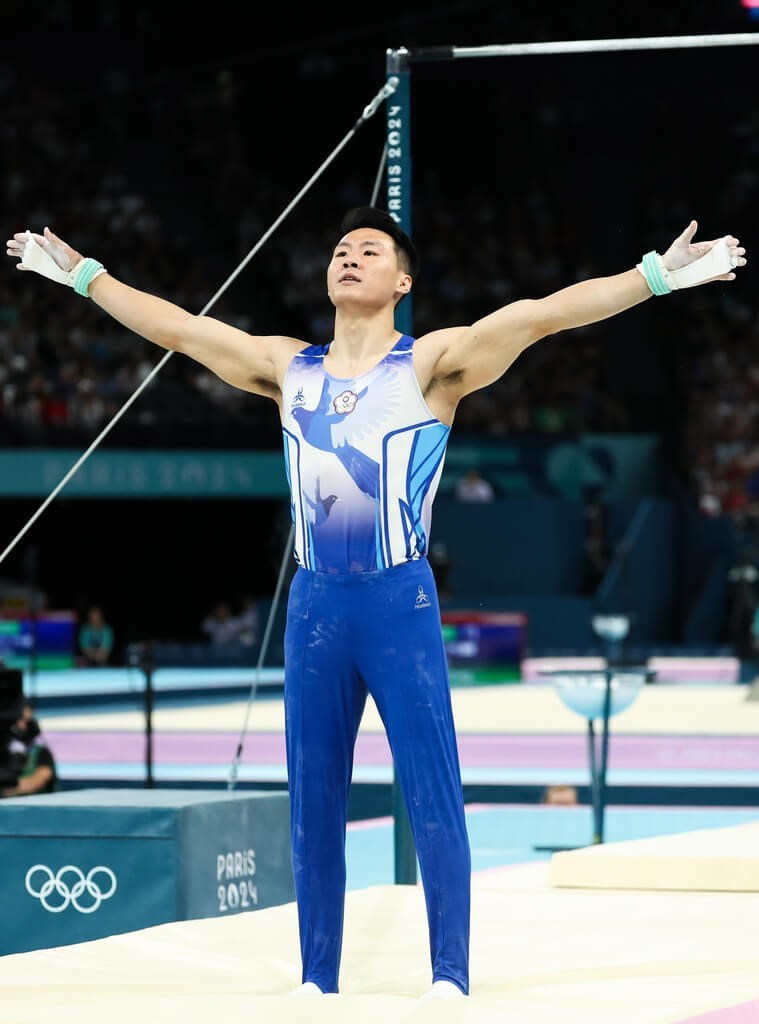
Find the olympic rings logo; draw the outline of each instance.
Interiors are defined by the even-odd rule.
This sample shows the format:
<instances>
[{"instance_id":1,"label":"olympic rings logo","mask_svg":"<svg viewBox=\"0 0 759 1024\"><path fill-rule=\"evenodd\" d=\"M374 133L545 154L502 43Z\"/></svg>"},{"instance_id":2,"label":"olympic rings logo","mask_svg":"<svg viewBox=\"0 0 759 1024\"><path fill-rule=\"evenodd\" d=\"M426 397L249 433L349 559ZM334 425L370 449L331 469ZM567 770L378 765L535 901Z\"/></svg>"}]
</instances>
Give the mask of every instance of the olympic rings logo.
<instances>
[{"instance_id":1,"label":"olympic rings logo","mask_svg":"<svg viewBox=\"0 0 759 1024\"><path fill-rule=\"evenodd\" d=\"M66 865L60 868L56 874L46 865L38 864L28 868L25 879L25 888L32 897L39 899L43 908L52 913L59 913L66 910L70 904L80 913L89 914L98 910L102 903L115 893L117 886L116 876L110 868L101 865L93 868L85 875L81 869L74 865ZM101 887L97 880L98 876L105 876L105 887ZM37 878L38 888L33 885L34 876L42 876L41 884ZM68 880L73 875L73 884Z\"/></svg>"}]
</instances>

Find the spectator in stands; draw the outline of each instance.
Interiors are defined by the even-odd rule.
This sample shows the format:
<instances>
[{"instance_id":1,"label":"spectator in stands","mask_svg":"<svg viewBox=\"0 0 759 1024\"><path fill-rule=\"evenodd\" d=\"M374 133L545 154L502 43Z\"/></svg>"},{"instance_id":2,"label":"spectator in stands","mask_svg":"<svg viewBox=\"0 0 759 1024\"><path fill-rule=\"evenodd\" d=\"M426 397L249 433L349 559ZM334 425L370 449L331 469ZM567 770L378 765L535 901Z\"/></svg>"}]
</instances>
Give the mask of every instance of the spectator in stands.
<instances>
[{"instance_id":1,"label":"spectator in stands","mask_svg":"<svg viewBox=\"0 0 759 1024\"><path fill-rule=\"evenodd\" d=\"M460 502L475 503L487 503L492 501L495 496L494 488L490 482L480 474L478 468L472 467L465 475L457 480L455 487L455 496Z\"/></svg>"},{"instance_id":2,"label":"spectator in stands","mask_svg":"<svg viewBox=\"0 0 759 1024\"><path fill-rule=\"evenodd\" d=\"M85 620L80 627L78 634L78 642L83 666L102 667L108 664L113 650L114 638L113 629L105 618L102 608L97 605L92 605L87 611Z\"/></svg>"},{"instance_id":3,"label":"spectator in stands","mask_svg":"<svg viewBox=\"0 0 759 1024\"><path fill-rule=\"evenodd\" d=\"M4 797L23 796L54 792L58 786L57 766L51 749L40 739L41 729L30 704L26 701L22 707L18 719L11 728L6 754L6 761L17 766L15 772L17 777L15 785L3 788L0 794Z\"/></svg>"},{"instance_id":4,"label":"spectator in stands","mask_svg":"<svg viewBox=\"0 0 759 1024\"><path fill-rule=\"evenodd\" d=\"M217 602L215 606L203 620L201 624L201 629L212 645L225 645L239 643L240 625L238 618L234 615L232 607L229 602L222 600Z\"/></svg>"},{"instance_id":5,"label":"spectator in stands","mask_svg":"<svg viewBox=\"0 0 759 1024\"><path fill-rule=\"evenodd\" d=\"M576 806L579 802L578 793L575 786L568 784L553 784L545 787L541 797L541 803L556 806Z\"/></svg>"},{"instance_id":6,"label":"spectator in stands","mask_svg":"<svg viewBox=\"0 0 759 1024\"><path fill-rule=\"evenodd\" d=\"M258 608L255 600L252 595L247 594L242 597L241 609L235 620L237 627L237 642L247 647L252 647L256 642L258 636L259 622Z\"/></svg>"}]
</instances>

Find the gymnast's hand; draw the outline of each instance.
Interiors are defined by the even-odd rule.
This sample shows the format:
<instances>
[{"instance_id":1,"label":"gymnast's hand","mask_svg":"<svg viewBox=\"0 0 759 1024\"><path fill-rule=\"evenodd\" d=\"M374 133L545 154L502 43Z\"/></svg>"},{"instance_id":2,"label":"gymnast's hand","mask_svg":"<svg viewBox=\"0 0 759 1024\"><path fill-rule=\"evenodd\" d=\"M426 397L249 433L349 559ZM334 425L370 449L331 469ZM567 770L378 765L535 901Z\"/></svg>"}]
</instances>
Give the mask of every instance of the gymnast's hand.
<instances>
[{"instance_id":1,"label":"gymnast's hand","mask_svg":"<svg viewBox=\"0 0 759 1024\"><path fill-rule=\"evenodd\" d=\"M16 270L39 270L39 266L29 266L23 262L24 252L31 238L54 263L58 268L66 274L70 273L82 260L82 255L53 233L49 228L45 227L43 235L27 231L14 234L13 238L7 241L7 255L19 260L16 266Z\"/></svg>"},{"instance_id":2,"label":"gymnast's hand","mask_svg":"<svg viewBox=\"0 0 759 1024\"><path fill-rule=\"evenodd\" d=\"M689 265L709 252L721 239L699 242L692 241L699 225L693 219L688 226L661 257L666 268L671 271L678 270ZM732 267L742 267L746 265L745 250L740 244L738 239L731 235L724 236L727 245ZM733 271L706 279L710 281L733 281L736 276Z\"/></svg>"}]
</instances>

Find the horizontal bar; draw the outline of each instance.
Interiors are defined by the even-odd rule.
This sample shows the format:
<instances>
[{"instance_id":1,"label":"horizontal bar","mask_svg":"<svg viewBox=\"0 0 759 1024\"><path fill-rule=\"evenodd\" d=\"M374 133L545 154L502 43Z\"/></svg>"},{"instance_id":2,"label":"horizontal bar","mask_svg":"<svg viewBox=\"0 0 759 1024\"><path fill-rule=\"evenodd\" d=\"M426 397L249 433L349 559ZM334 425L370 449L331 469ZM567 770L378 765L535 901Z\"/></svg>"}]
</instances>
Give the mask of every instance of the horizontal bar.
<instances>
[{"instance_id":1,"label":"horizontal bar","mask_svg":"<svg viewBox=\"0 0 759 1024\"><path fill-rule=\"evenodd\" d=\"M670 36L612 39L559 41L464 47L448 46L421 48L407 51L409 61L427 62L431 61L475 57L516 56L666 49L680 49L727 46L759 45L759 33L733 33L725 34Z\"/></svg>"}]
</instances>

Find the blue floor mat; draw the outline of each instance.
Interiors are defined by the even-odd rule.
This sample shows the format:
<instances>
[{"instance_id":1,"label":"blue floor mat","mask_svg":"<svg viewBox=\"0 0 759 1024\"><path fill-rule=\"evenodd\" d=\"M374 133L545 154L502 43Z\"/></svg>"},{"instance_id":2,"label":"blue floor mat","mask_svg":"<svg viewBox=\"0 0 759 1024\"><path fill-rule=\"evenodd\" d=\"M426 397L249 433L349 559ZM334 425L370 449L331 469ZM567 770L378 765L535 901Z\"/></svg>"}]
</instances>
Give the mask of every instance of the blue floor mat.
<instances>
[{"instance_id":1,"label":"blue floor mat","mask_svg":"<svg viewBox=\"0 0 759 1024\"><path fill-rule=\"evenodd\" d=\"M520 863L550 859L553 849L586 846L593 842L592 812L588 806L556 807L512 805L496 805L487 807L476 806L467 809L467 825L470 838L473 872ZM759 820L759 810L752 808L719 809L692 807L612 807L606 809L604 823L604 840L611 842L668 835L701 829L721 828ZM349 890L394 883L394 829L390 818L364 822L349 827L346 845L347 867L347 886Z\"/></svg>"}]
</instances>

